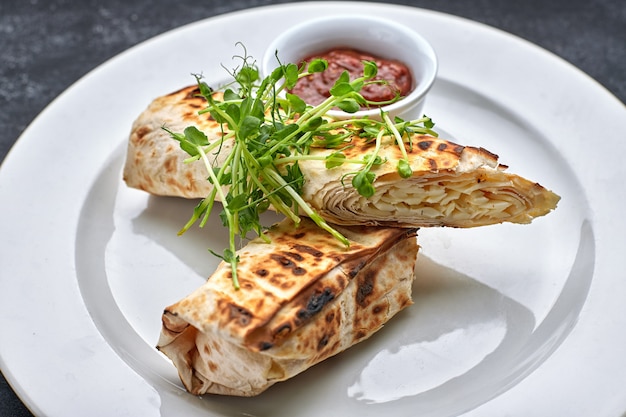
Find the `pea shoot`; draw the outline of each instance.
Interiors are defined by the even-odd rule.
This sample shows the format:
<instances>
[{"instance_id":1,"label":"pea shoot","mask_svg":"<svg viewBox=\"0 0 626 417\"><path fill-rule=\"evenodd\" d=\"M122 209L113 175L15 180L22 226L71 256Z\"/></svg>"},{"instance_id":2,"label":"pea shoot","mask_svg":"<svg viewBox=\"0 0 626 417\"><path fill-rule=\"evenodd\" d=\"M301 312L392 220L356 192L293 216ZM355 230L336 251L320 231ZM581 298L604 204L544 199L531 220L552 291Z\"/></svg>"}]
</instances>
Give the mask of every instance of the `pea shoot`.
<instances>
[{"instance_id":1,"label":"pea shoot","mask_svg":"<svg viewBox=\"0 0 626 417\"><path fill-rule=\"evenodd\" d=\"M237 271L237 238L244 239L251 231L265 239L259 215L270 208L290 218L297 226L302 213L348 248L350 241L325 221L300 195L306 180L299 167L298 161L309 159L324 159L327 170L347 163L361 165L361 169L349 174L352 186L366 199L375 194L375 167L388 162L377 155L384 136L394 136L403 156L397 168L401 177L408 178L412 173L405 148L412 133L437 134L431 129L434 125L428 117L411 121L391 120L388 114L381 112L381 121L364 118L333 120L326 115L330 109L337 108L351 114L368 105L381 104L368 102L359 92L366 84L382 82L374 79L378 70L374 62L364 62L364 72L362 77L350 80L347 71L341 75L330 90L330 96L317 106L309 106L298 96L288 92L302 77L327 70L328 64L324 59L313 60L306 66L282 63L270 74L262 79L254 62L244 49L244 55L235 57L241 61L240 66L229 72L234 80L219 97L199 75L195 76L200 93L207 100L207 106L198 113L208 114L222 126L222 136L211 143L206 134L193 126L187 127L181 134L163 127L190 157L185 162L203 161L208 173L208 179L213 185L212 191L194 208L192 216L178 233L182 234L197 222L204 227L218 200L223 207L219 214L222 224L229 229L229 244L222 254L212 253L231 265L233 286L240 289ZM374 151L360 159L348 159L343 151L349 147L352 140L375 141ZM213 166L210 155L219 152L225 141L233 141L232 150L221 166ZM311 148L327 148L336 150L326 156L310 155Z\"/></svg>"}]
</instances>

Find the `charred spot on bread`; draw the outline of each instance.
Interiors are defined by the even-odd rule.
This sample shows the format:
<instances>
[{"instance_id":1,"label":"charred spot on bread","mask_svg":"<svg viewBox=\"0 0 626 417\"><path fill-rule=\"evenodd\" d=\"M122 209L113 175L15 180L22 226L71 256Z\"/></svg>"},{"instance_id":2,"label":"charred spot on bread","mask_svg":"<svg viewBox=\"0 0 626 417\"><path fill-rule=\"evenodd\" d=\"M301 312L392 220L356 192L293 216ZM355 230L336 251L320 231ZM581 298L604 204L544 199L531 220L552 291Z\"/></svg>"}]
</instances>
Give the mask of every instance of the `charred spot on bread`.
<instances>
[{"instance_id":1,"label":"charred spot on bread","mask_svg":"<svg viewBox=\"0 0 626 417\"><path fill-rule=\"evenodd\" d=\"M321 311L323 307L335 298L335 295L330 288L326 288L321 292L314 292L310 297L305 308L298 311L297 315L300 320L305 320L313 316Z\"/></svg>"},{"instance_id":2,"label":"charred spot on bread","mask_svg":"<svg viewBox=\"0 0 626 417\"><path fill-rule=\"evenodd\" d=\"M229 319L230 319L243 327L243 326L247 326L250 322L252 318L252 313L243 307L231 303L228 305L229 309Z\"/></svg>"}]
</instances>

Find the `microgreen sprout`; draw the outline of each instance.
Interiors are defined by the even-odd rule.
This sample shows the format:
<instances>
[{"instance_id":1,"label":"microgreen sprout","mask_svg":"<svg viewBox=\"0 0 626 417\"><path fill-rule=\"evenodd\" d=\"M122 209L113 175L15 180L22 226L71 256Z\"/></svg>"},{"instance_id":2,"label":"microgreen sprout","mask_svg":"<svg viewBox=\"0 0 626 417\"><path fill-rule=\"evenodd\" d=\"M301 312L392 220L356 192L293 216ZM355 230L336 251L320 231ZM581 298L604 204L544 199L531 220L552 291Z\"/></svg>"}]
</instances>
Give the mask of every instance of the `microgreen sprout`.
<instances>
[{"instance_id":1,"label":"microgreen sprout","mask_svg":"<svg viewBox=\"0 0 626 417\"><path fill-rule=\"evenodd\" d=\"M185 162L203 161L208 173L208 179L213 185L212 191L194 209L192 216L178 234L183 233L198 221L203 227L214 209L216 199L222 203L221 223L229 229L229 244L222 254L212 253L231 265L233 286L239 288L238 273L237 239L245 239L251 231L267 240L259 216L271 207L297 224L302 213L348 248L350 241L330 225L300 196L306 180L299 167L299 161L310 159L322 159L329 170L347 163L363 166L359 170L349 174L352 186L364 197L371 197L375 192L375 168L387 162L378 153L384 136L394 136L403 156L396 169L404 179L412 174L404 144L413 133L435 134L432 121L426 117L411 121L397 119L392 122L387 114L382 113L382 122L360 117L347 120L333 120L326 115L330 109L339 108L348 113L354 113L370 103L359 93L365 85L376 82L377 67L374 62L364 62L364 76L351 80L345 71L330 89L330 96L317 106L309 106L298 96L288 92L302 77L327 70L328 64L324 59L313 60L307 65L281 64L265 78L261 78L254 62L244 49L244 55L236 57L242 64L229 72L235 81L219 96L196 74L196 80L200 93L207 100L207 106L198 113L207 113L222 126L222 134L212 142L196 127L190 126L180 133L164 128L190 157ZM348 159L344 153L354 139L375 143L373 152L360 159ZM220 151L225 141L233 141L232 150L219 166L215 166L209 155ZM336 150L326 156L310 155L311 147Z\"/></svg>"}]
</instances>

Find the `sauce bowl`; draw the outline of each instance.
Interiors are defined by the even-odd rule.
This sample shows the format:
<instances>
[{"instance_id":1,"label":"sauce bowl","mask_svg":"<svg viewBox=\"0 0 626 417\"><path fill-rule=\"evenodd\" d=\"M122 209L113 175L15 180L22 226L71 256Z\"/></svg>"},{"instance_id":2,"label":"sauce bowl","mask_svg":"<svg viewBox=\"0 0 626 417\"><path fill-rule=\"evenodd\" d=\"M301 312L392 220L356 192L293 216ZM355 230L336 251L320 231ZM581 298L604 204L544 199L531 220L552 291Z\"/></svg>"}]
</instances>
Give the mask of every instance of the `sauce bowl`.
<instances>
[{"instance_id":1,"label":"sauce bowl","mask_svg":"<svg viewBox=\"0 0 626 417\"><path fill-rule=\"evenodd\" d=\"M421 117L425 98L435 80L438 64L435 52L427 40L414 30L391 20L368 16L351 14L308 20L295 25L275 38L268 46L263 57L261 69L263 75L267 75L281 63L293 63L299 65L307 58L312 55L339 48L352 49L385 59L400 61L407 65L413 78L413 91L391 104L361 110L354 113L347 113L341 110L330 110L327 115L336 119L342 119L365 116L379 120L381 109L393 117L397 116L409 121Z\"/></svg>"}]
</instances>

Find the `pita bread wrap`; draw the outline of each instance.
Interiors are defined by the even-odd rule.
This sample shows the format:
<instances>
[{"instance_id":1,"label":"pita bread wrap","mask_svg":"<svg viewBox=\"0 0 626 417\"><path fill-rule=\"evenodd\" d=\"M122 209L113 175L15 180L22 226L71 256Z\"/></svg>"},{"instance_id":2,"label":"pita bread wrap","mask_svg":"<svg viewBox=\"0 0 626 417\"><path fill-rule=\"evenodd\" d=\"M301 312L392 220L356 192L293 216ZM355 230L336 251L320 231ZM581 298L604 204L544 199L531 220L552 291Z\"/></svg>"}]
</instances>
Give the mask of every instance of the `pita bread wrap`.
<instances>
[{"instance_id":1,"label":"pita bread wrap","mask_svg":"<svg viewBox=\"0 0 626 417\"><path fill-rule=\"evenodd\" d=\"M351 242L349 250L305 217L297 228L288 219L276 224L267 233L271 244L257 238L238 252L240 259L238 273L241 289L236 291L232 285L230 265L222 262L206 283L188 296L165 309L158 349L173 361L187 390L196 395L208 393L242 396L257 395L275 383L287 379L369 337L393 316L411 303L411 290L417 253L416 228L337 227Z\"/></svg>"},{"instance_id":2,"label":"pita bread wrap","mask_svg":"<svg viewBox=\"0 0 626 417\"><path fill-rule=\"evenodd\" d=\"M360 165L345 163L338 167L327 169L323 160L299 161L305 180L302 197L330 223L346 225L362 224L407 227L438 226L471 227L507 222L518 223L529 223L536 217L545 215L555 208L560 197L536 183L505 170L498 162L498 157L485 149L460 145L431 136L413 135L411 144L405 145L413 175L405 180L396 171L397 161L403 157L393 138L384 137L379 155L388 161L372 170L377 177L374 183L377 192L370 198L362 197L350 184L349 175L360 169ZM212 186L207 179L206 167L200 162L188 164L182 163L188 156L162 127L181 133L189 125L202 130L212 141L222 136L220 125L206 115L198 116L198 111L207 105L196 86L191 86L155 99L133 124L128 147L124 175L127 185L153 194L191 198L203 198L209 195ZM359 159L372 151L374 145L355 138L351 141L353 147L344 151L347 157ZM213 162L215 166L220 166L232 148L232 142L226 141ZM311 155L327 156L335 149L311 148Z\"/></svg>"}]
</instances>

